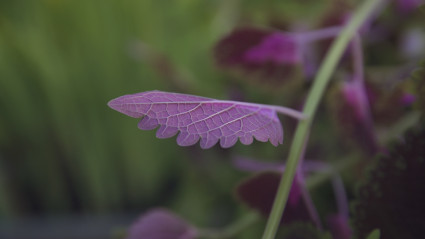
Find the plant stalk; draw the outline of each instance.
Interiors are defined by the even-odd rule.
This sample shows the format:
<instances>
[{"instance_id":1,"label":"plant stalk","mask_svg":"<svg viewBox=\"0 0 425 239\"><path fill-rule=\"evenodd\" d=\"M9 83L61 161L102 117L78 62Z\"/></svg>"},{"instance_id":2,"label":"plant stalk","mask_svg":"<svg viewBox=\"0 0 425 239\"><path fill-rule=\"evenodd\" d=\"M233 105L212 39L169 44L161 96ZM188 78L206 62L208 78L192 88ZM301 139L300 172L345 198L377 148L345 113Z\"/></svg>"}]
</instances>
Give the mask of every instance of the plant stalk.
<instances>
[{"instance_id":1,"label":"plant stalk","mask_svg":"<svg viewBox=\"0 0 425 239\"><path fill-rule=\"evenodd\" d=\"M313 120L315 112L327 86L331 76L335 69L342 55L348 44L359 28L371 15L383 0L366 0L355 13L352 19L342 31L340 35L336 38L324 60L317 74L312 87L306 101L303 113L306 118L299 121L291 147L285 171L280 182L276 196L273 205L262 239L274 239L281 220L284 209L288 199L289 193L295 174L296 170L302 151L302 147L305 142Z\"/></svg>"}]
</instances>

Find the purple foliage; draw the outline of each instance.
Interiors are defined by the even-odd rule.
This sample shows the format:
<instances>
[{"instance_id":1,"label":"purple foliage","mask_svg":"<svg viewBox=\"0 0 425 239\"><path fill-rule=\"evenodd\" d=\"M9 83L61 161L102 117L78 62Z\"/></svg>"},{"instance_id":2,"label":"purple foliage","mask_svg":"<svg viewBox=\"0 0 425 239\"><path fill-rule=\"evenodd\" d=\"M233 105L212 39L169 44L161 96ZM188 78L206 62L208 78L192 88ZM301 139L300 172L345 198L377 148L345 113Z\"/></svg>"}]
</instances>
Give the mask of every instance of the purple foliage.
<instances>
[{"instance_id":1,"label":"purple foliage","mask_svg":"<svg viewBox=\"0 0 425 239\"><path fill-rule=\"evenodd\" d=\"M409 13L416 9L417 8L422 4L424 4L424 1L422 0L397 0L396 2L397 6L397 10L404 13Z\"/></svg>"},{"instance_id":2,"label":"purple foliage","mask_svg":"<svg viewBox=\"0 0 425 239\"><path fill-rule=\"evenodd\" d=\"M283 130L279 119L276 112L273 108L263 105L229 101L222 101L213 99L190 95L157 91L150 91L129 95L125 95L112 100L108 103L109 107L134 118L143 118L137 126L143 130L151 130L161 125L156 133L158 138L168 138L173 136L180 132L177 138L178 145L183 146L195 145L200 138L200 146L205 149L213 146L219 141L222 148L227 148L233 146L239 138L241 143L247 145L252 143L254 138L260 141L265 142L269 140L275 146L283 142Z\"/></svg>"},{"instance_id":3,"label":"purple foliage","mask_svg":"<svg viewBox=\"0 0 425 239\"><path fill-rule=\"evenodd\" d=\"M264 81L278 83L283 83L287 77L291 75L295 65L301 63L301 49L297 41L295 35L263 29L255 28L241 28L235 30L221 40L215 47L214 52L216 60L219 66L226 68L239 69L243 73L249 73L248 77L253 77L262 82ZM254 75L250 73L255 73Z\"/></svg>"},{"instance_id":4,"label":"purple foliage","mask_svg":"<svg viewBox=\"0 0 425 239\"><path fill-rule=\"evenodd\" d=\"M238 198L252 208L258 211L262 214L266 216L270 213L277 190L282 174L279 172L273 172L264 172L247 179L237 187L236 191ZM308 208L307 208L305 200L302 193L302 184L296 176L295 178L290 191L288 201L288 206L283 215L282 219L282 223L290 223L296 221L312 222L315 223L314 219L312 219Z\"/></svg>"},{"instance_id":5,"label":"purple foliage","mask_svg":"<svg viewBox=\"0 0 425 239\"><path fill-rule=\"evenodd\" d=\"M247 51L260 44L271 32L263 29L249 28L244 28L242 29L237 29L232 32L227 36L220 41L216 46L214 50L215 56L219 65L226 67L227 66L233 66L241 64L248 63L252 64L255 62L245 62L246 54Z\"/></svg>"},{"instance_id":6,"label":"purple foliage","mask_svg":"<svg viewBox=\"0 0 425 239\"><path fill-rule=\"evenodd\" d=\"M401 100L402 105L407 106L409 106L413 104L416 100L416 96L412 94L408 93L404 93L401 97L400 102Z\"/></svg>"},{"instance_id":7,"label":"purple foliage","mask_svg":"<svg viewBox=\"0 0 425 239\"><path fill-rule=\"evenodd\" d=\"M275 32L268 35L257 45L254 46L246 51L242 59L247 62L260 63L269 61L278 64L283 64L287 63L290 64L295 64L299 62L300 58L299 54L298 47L293 37L284 34L279 32Z\"/></svg>"},{"instance_id":8,"label":"purple foliage","mask_svg":"<svg viewBox=\"0 0 425 239\"><path fill-rule=\"evenodd\" d=\"M347 81L342 84L340 89L338 89L339 92L333 96L334 117L338 124L335 124L343 138L344 142L355 145L363 150L367 155L373 155L379 151L380 147L376 138L375 132L373 129L374 125L372 121L371 106L368 102L374 102L370 99L370 95L366 88L364 88L362 82L355 80L353 81Z\"/></svg>"},{"instance_id":9,"label":"purple foliage","mask_svg":"<svg viewBox=\"0 0 425 239\"><path fill-rule=\"evenodd\" d=\"M348 105L350 105L354 111L354 116L359 120L365 120L368 118L369 112L369 105L367 96L362 85L362 82L358 81L346 81L342 87L343 95Z\"/></svg>"},{"instance_id":10,"label":"purple foliage","mask_svg":"<svg viewBox=\"0 0 425 239\"><path fill-rule=\"evenodd\" d=\"M136 222L132 225L129 231L127 239L141 239L145 238L154 239L192 239L197 237L197 230L182 219L170 212L166 210L162 209L155 209L145 214Z\"/></svg>"},{"instance_id":11,"label":"purple foliage","mask_svg":"<svg viewBox=\"0 0 425 239\"><path fill-rule=\"evenodd\" d=\"M327 217L327 223L329 227L332 234L332 238L339 239L348 239L352 238L352 232L349 223L349 219L346 215L338 214L333 214Z\"/></svg>"}]
</instances>

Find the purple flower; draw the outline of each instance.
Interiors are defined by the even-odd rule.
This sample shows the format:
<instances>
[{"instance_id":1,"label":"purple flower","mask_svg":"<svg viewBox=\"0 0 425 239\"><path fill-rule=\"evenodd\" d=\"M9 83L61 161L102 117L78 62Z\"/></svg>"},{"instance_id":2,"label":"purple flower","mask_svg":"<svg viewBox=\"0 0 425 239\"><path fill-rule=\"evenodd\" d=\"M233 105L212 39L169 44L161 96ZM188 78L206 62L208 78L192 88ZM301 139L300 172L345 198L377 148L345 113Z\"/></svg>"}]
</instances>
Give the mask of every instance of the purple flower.
<instances>
[{"instance_id":1,"label":"purple flower","mask_svg":"<svg viewBox=\"0 0 425 239\"><path fill-rule=\"evenodd\" d=\"M132 225L129 231L127 239L142 239L146 238L153 239L192 239L196 238L198 233L196 229L192 226L179 217L168 211L164 209L155 209L145 214L137 221Z\"/></svg>"}]
</instances>

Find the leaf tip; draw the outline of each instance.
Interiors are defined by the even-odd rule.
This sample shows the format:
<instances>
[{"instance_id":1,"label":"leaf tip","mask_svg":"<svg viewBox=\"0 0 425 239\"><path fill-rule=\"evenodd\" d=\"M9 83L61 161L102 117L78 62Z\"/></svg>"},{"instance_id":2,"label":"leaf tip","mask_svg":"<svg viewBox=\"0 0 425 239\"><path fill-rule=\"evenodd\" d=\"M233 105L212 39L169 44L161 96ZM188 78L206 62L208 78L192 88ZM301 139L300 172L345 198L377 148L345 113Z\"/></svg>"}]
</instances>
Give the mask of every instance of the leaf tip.
<instances>
[{"instance_id":1,"label":"leaf tip","mask_svg":"<svg viewBox=\"0 0 425 239\"><path fill-rule=\"evenodd\" d=\"M115 110L117 110L118 106L117 101L118 98L114 98L116 99L113 99L109 101L108 100L107 106Z\"/></svg>"}]
</instances>

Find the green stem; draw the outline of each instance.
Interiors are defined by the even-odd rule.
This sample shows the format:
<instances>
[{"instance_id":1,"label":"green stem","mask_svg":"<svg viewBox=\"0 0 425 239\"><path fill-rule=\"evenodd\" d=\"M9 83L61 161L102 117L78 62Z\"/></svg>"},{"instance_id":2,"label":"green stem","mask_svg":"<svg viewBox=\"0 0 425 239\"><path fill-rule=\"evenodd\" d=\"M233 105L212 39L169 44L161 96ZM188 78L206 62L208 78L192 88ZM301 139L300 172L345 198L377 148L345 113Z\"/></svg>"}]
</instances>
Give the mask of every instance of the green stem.
<instances>
[{"instance_id":1,"label":"green stem","mask_svg":"<svg viewBox=\"0 0 425 239\"><path fill-rule=\"evenodd\" d=\"M325 89L335 68L348 44L358 29L367 19L373 12L376 8L383 0L365 0L346 27L345 27L332 45L321 66L315 79L309 95L307 97L303 113L306 118L299 122L295 134L290 150L289 156L284 173L280 182L279 187L274 202L262 239L274 239L287 201L296 170L301 154L303 145L306 140L307 135L309 131L316 111Z\"/></svg>"}]
</instances>

